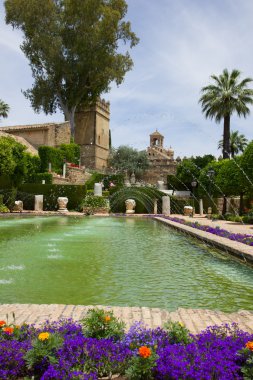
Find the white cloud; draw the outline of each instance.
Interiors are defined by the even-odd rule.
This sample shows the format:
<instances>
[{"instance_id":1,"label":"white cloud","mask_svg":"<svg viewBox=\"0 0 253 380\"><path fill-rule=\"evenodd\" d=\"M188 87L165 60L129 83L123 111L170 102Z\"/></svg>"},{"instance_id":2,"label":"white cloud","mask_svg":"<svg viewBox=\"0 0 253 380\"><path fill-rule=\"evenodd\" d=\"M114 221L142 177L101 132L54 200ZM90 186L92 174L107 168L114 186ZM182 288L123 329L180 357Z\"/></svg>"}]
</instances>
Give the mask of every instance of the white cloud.
<instances>
[{"instance_id":1,"label":"white cloud","mask_svg":"<svg viewBox=\"0 0 253 380\"><path fill-rule=\"evenodd\" d=\"M222 134L222 125L216 125L214 121L206 120L202 114L198 102L201 87L208 83L211 73L220 74L224 68L238 68L243 72L243 76L253 76L253 38L253 26L252 22L253 6L252 0L211 0L159 0L155 1L139 0L128 0L129 10L127 17L132 23L132 28L140 38L140 43L130 53L134 61L134 69L126 75L124 83L118 88L113 85L110 93L105 96L111 103L111 117L112 139L114 145L130 144L143 150L149 143L149 136L156 128L165 135L165 144L174 148L176 155L198 155L208 153L218 154L217 143ZM34 114L29 104L19 90L31 87L32 81L29 65L19 49L21 38L20 34L4 24L3 6L0 0L0 45L1 49L0 76L1 89L0 98L4 98L11 106L12 111L8 120L8 124L40 122L47 120L63 120L60 113L49 117ZM231 125L233 130L239 129L249 139L253 139L253 115L244 120L232 116Z\"/></svg>"}]
</instances>

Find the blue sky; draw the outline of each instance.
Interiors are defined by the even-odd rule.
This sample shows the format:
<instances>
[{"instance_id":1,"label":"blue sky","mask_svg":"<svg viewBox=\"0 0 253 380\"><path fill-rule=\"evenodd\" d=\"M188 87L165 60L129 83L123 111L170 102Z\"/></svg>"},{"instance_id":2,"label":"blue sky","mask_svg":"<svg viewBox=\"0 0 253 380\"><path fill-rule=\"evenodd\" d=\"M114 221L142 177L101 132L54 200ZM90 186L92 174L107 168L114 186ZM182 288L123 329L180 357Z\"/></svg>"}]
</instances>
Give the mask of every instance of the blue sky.
<instances>
[{"instance_id":1,"label":"blue sky","mask_svg":"<svg viewBox=\"0 0 253 380\"><path fill-rule=\"evenodd\" d=\"M222 134L222 126L204 118L198 101L201 87L209 83L210 74L220 74L224 68L232 69L236 68L242 71L242 77L248 76L253 77L253 0L128 0L128 14L127 19L131 21L133 30L140 39L140 44L130 52L135 64L133 70L126 75L124 83L119 87L113 85L111 91L103 97L111 102L111 119L112 141L114 146L127 144L141 150L149 145L149 134L158 129L165 137L165 145L173 147L176 156L201 155L211 153L218 156L217 143ZM1 121L1 125L29 124L64 120L60 112L53 115L35 114L21 91L31 87L33 82L28 62L19 48L22 38L19 32L5 25L3 0L0 1L0 98L10 105L11 111L8 118ZM232 117L231 130L240 130L249 140L253 140L253 106L252 113L247 119Z\"/></svg>"}]
</instances>

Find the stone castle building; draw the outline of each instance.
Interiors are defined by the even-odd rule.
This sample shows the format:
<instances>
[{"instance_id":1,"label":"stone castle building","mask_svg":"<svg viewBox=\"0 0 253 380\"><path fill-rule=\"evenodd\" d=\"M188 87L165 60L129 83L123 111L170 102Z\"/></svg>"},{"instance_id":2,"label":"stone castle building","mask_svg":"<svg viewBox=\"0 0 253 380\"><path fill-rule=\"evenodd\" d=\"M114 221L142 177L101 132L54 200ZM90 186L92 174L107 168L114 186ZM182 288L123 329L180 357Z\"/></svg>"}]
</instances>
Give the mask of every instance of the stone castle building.
<instances>
[{"instance_id":1,"label":"stone castle building","mask_svg":"<svg viewBox=\"0 0 253 380\"><path fill-rule=\"evenodd\" d=\"M77 111L75 117L75 142L81 146L81 163L88 168L90 168L104 171L108 167L109 147L109 138L110 106L109 102L103 100L98 100L95 105L85 109Z\"/></svg>"},{"instance_id":2,"label":"stone castle building","mask_svg":"<svg viewBox=\"0 0 253 380\"><path fill-rule=\"evenodd\" d=\"M83 110L79 110L76 112L75 123L75 143L79 144L81 149L81 165L91 169L104 170L107 166L107 162L109 155L109 132L110 110L110 104L102 100L98 100L95 105L92 106ZM7 133L15 137L19 137L25 140L36 149L43 145L57 147L61 145L70 143L71 137L70 125L68 121L61 123L50 123L30 125L22 125L2 127L0 128L0 132Z\"/></svg>"},{"instance_id":3,"label":"stone castle building","mask_svg":"<svg viewBox=\"0 0 253 380\"><path fill-rule=\"evenodd\" d=\"M150 167L149 168L144 175L144 180L155 185L159 180L163 180L167 184L167 174L176 174L176 169L178 161L180 161L180 158L174 159L174 151L171 147L167 149L163 147L164 136L162 135L156 130L155 132L150 135L150 145L147 149L147 153Z\"/></svg>"}]
</instances>

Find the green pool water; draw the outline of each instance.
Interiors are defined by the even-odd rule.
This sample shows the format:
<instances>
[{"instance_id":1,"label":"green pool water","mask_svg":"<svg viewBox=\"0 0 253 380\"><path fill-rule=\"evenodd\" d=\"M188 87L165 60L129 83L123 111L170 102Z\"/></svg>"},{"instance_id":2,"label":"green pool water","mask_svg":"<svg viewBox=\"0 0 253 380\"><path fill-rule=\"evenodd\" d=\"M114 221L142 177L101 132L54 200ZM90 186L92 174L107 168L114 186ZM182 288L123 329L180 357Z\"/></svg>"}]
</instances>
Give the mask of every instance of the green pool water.
<instances>
[{"instance_id":1,"label":"green pool water","mask_svg":"<svg viewBox=\"0 0 253 380\"><path fill-rule=\"evenodd\" d=\"M240 309L252 309L253 291L253 270L232 260L226 256L153 220L125 218L88 218L60 217L17 217L0 219L0 303L54 303L95 305L144 306L166 308L172 310L179 307L219 309L225 311L234 311Z\"/></svg>"}]
</instances>

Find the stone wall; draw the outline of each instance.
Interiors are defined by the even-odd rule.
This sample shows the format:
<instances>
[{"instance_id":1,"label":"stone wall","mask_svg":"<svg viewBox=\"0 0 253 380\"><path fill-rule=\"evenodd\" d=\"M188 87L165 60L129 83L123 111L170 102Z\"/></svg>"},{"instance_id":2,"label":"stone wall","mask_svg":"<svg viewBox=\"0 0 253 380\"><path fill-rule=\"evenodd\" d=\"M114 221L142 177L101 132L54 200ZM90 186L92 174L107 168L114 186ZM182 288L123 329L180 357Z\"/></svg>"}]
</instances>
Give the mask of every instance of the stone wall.
<instances>
[{"instance_id":1,"label":"stone wall","mask_svg":"<svg viewBox=\"0 0 253 380\"><path fill-rule=\"evenodd\" d=\"M68 121L63 123L47 123L43 124L15 126L5 127L1 127L0 131L16 136L22 137L32 145L36 150L40 146L46 145L49 146L56 147L62 144L66 144L70 143L70 126Z\"/></svg>"},{"instance_id":2,"label":"stone wall","mask_svg":"<svg viewBox=\"0 0 253 380\"><path fill-rule=\"evenodd\" d=\"M177 163L173 162L172 162L168 165L158 165L154 167L150 166L150 167L142 176L142 180L143 180L148 183L153 184L157 184L157 181L164 181L164 183L167 183L167 175L172 174L176 174Z\"/></svg>"}]
</instances>

